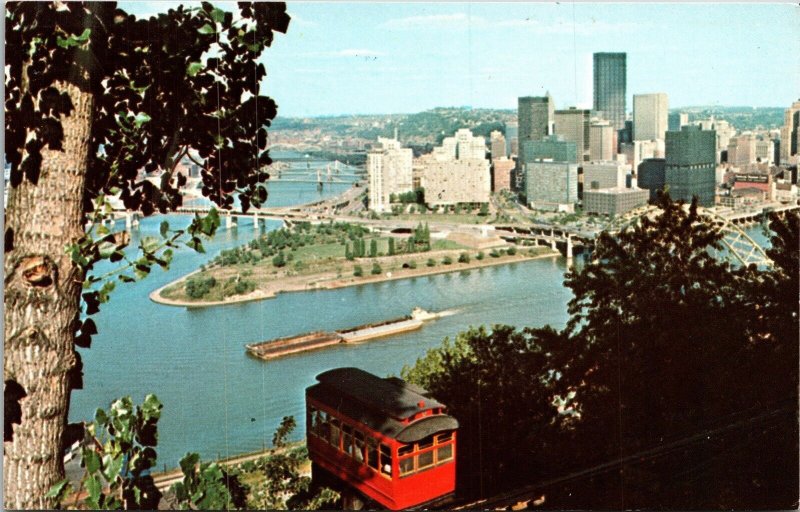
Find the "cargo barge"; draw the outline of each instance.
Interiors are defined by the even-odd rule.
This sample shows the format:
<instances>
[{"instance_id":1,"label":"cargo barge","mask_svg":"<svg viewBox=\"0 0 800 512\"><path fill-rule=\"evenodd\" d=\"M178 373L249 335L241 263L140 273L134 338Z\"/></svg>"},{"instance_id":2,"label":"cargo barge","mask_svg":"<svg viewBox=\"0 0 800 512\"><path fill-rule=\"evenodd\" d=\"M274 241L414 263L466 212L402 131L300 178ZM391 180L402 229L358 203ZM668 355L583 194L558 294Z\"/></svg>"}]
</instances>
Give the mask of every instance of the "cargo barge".
<instances>
[{"instance_id":1,"label":"cargo barge","mask_svg":"<svg viewBox=\"0 0 800 512\"><path fill-rule=\"evenodd\" d=\"M443 315L439 313L431 313L419 308L414 308L410 315L381 322L366 324L351 328L332 332L324 331L317 331L300 335L275 339L262 342L245 345L248 354L261 359L268 360L292 354L319 349L342 343L355 343L415 330L421 328L426 321L436 319Z\"/></svg>"}]
</instances>

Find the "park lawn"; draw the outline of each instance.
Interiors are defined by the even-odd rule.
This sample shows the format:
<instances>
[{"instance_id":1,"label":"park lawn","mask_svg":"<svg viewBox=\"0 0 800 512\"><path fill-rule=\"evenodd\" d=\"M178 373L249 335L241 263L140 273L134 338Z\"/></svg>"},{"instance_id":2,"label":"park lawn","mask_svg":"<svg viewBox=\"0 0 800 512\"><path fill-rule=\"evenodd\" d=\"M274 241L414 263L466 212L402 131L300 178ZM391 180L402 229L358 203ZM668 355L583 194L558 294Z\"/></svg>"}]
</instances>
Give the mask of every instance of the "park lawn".
<instances>
[{"instance_id":1,"label":"park lawn","mask_svg":"<svg viewBox=\"0 0 800 512\"><path fill-rule=\"evenodd\" d=\"M464 245L458 243L454 241L445 239L434 239L431 244L431 248L433 251L442 250L471 250L470 248Z\"/></svg>"}]
</instances>

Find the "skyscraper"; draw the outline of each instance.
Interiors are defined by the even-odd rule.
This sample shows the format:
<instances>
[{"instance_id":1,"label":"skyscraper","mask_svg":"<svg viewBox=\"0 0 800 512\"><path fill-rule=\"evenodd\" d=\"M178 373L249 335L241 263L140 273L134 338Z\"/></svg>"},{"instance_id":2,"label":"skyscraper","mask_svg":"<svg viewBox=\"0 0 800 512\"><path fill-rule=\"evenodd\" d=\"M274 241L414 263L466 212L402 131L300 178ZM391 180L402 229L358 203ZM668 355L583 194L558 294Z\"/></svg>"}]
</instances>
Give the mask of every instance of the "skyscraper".
<instances>
[{"instance_id":1,"label":"skyscraper","mask_svg":"<svg viewBox=\"0 0 800 512\"><path fill-rule=\"evenodd\" d=\"M518 144L519 130L517 122L508 122L505 126L506 154L508 155L517 154L517 149L512 149L512 147L518 148Z\"/></svg>"},{"instance_id":2,"label":"skyscraper","mask_svg":"<svg viewBox=\"0 0 800 512\"><path fill-rule=\"evenodd\" d=\"M590 125L590 161L608 161L613 159L616 148L615 146L614 131L609 122L605 121L593 120Z\"/></svg>"},{"instance_id":3,"label":"skyscraper","mask_svg":"<svg viewBox=\"0 0 800 512\"><path fill-rule=\"evenodd\" d=\"M626 53L594 53L593 58L594 95L593 108L597 111L602 111L605 119L609 121L614 128L618 130L623 129L626 112Z\"/></svg>"},{"instance_id":4,"label":"skyscraper","mask_svg":"<svg viewBox=\"0 0 800 512\"><path fill-rule=\"evenodd\" d=\"M573 107L569 109L555 111L555 126L554 133L567 141L575 142L576 146L576 151L575 162L580 163L590 160L590 120L591 110L577 109Z\"/></svg>"},{"instance_id":5,"label":"skyscraper","mask_svg":"<svg viewBox=\"0 0 800 512\"><path fill-rule=\"evenodd\" d=\"M785 118L784 125L781 129L780 152L780 163L784 165L790 164L790 157L797 155L800 151L800 99L791 105L785 112Z\"/></svg>"},{"instance_id":6,"label":"skyscraper","mask_svg":"<svg viewBox=\"0 0 800 512\"><path fill-rule=\"evenodd\" d=\"M490 146L491 156L492 160L498 159L506 156L506 141L504 135L499 131L495 130L490 133Z\"/></svg>"},{"instance_id":7,"label":"skyscraper","mask_svg":"<svg viewBox=\"0 0 800 512\"><path fill-rule=\"evenodd\" d=\"M395 139L391 139L379 137L378 142L367 155L367 167L369 187L369 209L375 211L382 212L389 209L390 195L400 193L412 191L412 167L413 153L410 148L402 148L400 142Z\"/></svg>"},{"instance_id":8,"label":"skyscraper","mask_svg":"<svg viewBox=\"0 0 800 512\"><path fill-rule=\"evenodd\" d=\"M668 98L666 93L655 93L653 94L635 94L633 97L633 140L663 140L668 127Z\"/></svg>"},{"instance_id":9,"label":"skyscraper","mask_svg":"<svg viewBox=\"0 0 800 512\"><path fill-rule=\"evenodd\" d=\"M519 133L518 137L520 150L524 141L537 141L548 135L552 134L552 128L554 120L554 103L552 98L548 92L544 97L520 97L518 100L518 127ZM524 160L524 154L519 156Z\"/></svg>"},{"instance_id":10,"label":"skyscraper","mask_svg":"<svg viewBox=\"0 0 800 512\"><path fill-rule=\"evenodd\" d=\"M716 179L715 175L716 165L716 132L712 130L702 130L697 126L684 126L680 132L667 131L666 139L665 181L669 188L672 199L690 202L693 196L697 196L700 205L708 207L714 205Z\"/></svg>"},{"instance_id":11,"label":"skyscraper","mask_svg":"<svg viewBox=\"0 0 800 512\"><path fill-rule=\"evenodd\" d=\"M578 199L578 167L575 163L543 161L536 161L525 165L526 175L526 194L529 204L536 209L556 211L572 211Z\"/></svg>"},{"instance_id":12,"label":"skyscraper","mask_svg":"<svg viewBox=\"0 0 800 512\"><path fill-rule=\"evenodd\" d=\"M521 148L528 156L529 162L540 160L551 160L557 162L563 162L578 163L576 159L577 152L575 141L566 141L562 136L552 135L537 141L526 141Z\"/></svg>"},{"instance_id":13,"label":"skyscraper","mask_svg":"<svg viewBox=\"0 0 800 512\"><path fill-rule=\"evenodd\" d=\"M688 114L683 112L673 112L668 114L668 131L680 131L682 126L688 124Z\"/></svg>"}]
</instances>

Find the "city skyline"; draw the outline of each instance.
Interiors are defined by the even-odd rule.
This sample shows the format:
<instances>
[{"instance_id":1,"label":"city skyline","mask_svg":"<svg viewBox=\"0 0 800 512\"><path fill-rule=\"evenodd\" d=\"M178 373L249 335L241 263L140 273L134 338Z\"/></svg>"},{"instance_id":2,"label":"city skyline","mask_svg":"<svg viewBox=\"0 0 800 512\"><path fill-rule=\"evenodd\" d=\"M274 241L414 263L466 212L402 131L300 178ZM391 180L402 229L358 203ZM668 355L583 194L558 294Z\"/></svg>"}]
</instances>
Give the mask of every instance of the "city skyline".
<instances>
[{"instance_id":1,"label":"city skyline","mask_svg":"<svg viewBox=\"0 0 800 512\"><path fill-rule=\"evenodd\" d=\"M281 117L409 113L440 107L469 106L476 108L516 109L517 97L552 94L557 108L592 108L592 55L596 52L627 52L627 104L630 111L633 94L668 93L671 108L706 105L771 107L789 104L797 99L800 80L800 43L796 28L800 23L800 6L789 4L684 4L440 3L334 3L288 3L288 11L293 18L287 34L277 36L264 58L268 72L262 91L276 99ZM168 9L174 2L121 3L121 7L142 16Z\"/></svg>"}]
</instances>

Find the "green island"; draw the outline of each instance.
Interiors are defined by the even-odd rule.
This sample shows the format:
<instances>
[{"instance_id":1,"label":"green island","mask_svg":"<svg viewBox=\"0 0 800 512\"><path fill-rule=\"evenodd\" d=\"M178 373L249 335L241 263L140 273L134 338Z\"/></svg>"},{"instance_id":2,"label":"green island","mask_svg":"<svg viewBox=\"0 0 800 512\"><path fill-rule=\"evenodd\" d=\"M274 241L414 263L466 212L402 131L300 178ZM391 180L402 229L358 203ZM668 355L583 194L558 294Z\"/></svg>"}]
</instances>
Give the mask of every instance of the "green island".
<instances>
[{"instance_id":1,"label":"green island","mask_svg":"<svg viewBox=\"0 0 800 512\"><path fill-rule=\"evenodd\" d=\"M446 237L432 236L427 225L421 223L409 233L391 234L376 233L361 225L344 222L332 222L315 225L301 221L287 228L270 231L244 245L223 251L208 263L197 270L153 292L150 299L163 304L192 307L207 306L270 298L281 292L336 288L374 282L456 271L508 263L557 254L547 247L510 245L498 238L481 239L461 233L452 233Z\"/></svg>"}]
</instances>

